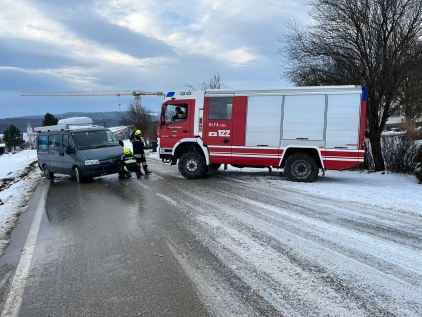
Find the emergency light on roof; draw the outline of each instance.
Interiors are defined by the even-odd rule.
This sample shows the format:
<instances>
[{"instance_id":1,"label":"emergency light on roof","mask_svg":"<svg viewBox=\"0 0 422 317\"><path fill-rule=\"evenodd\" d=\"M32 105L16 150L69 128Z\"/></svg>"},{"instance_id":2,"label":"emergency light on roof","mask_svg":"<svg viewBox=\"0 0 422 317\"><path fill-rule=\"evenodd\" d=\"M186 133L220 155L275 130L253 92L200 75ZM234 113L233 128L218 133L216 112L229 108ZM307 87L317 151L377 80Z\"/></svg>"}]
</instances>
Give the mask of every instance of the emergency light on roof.
<instances>
[{"instance_id":1,"label":"emergency light on roof","mask_svg":"<svg viewBox=\"0 0 422 317\"><path fill-rule=\"evenodd\" d=\"M180 92L180 95L185 95L185 92Z\"/></svg>"},{"instance_id":2,"label":"emergency light on roof","mask_svg":"<svg viewBox=\"0 0 422 317\"><path fill-rule=\"evenodd\" d=\"M175 94L175 92L168 92L166 95L166 97L173 97Z\"/></svg>"},{"instance_id":3,"label":"emergency light on roof","mask_svg":"<svg viewBox=\"0 0 422 317\"><path fill-rule=\"evenodd\" d=\"M362 90L362 99L363 101L367 101L368 99L368 91L367 87L363 87Z\"/></svg>"}]
</instances>

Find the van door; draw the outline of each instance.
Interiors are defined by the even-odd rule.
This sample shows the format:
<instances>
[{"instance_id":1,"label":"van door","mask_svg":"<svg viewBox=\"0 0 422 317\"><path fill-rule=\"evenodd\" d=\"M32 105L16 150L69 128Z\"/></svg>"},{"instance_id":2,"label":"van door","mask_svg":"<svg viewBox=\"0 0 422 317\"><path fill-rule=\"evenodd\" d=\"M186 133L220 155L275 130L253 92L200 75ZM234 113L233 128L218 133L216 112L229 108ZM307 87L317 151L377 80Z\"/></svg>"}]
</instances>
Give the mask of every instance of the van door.
<instances>
[{"instance_id":1,"label":"van door","mask_svg":"<svg viewBox=\"0 0 422 317\"><path fill-rule=\"evenodd\" d=\"M48 148L48 136L46 135L38 135L37 140L37 152L38 164L41 170L45 164L49 165Z\"/></svg>"},{"instance_id":2,"label":"van door","mask_svg":"<svg viewBox=\"0 0 422 317\"><path fill-rule=\"evenodd\" d=\"M230 164L231 162L233 138L233 104L234 94L227 94L223 95L212 95L205 97L204 108L204 116L203 137L204 143L208 148L210 155L210 162L214 164Z\"/></svg>"},{"instance_id":3,"label":"van door","mask_svg":"<svg viewBox=\"0 0 422 317\"><path fill-rule=\"evenodd\" d=\"M74 164L75 160L75 152L74 154L75 149L75 145L72 138L69 136L70 135L66 133L62 135L62 142L61 153L63 172L66 174L71 174L72 172L72 168ZM66 153L66 147L68 146L70 145L73 150L73 153L69 154Z\"/></svg>"},{"instance_id":4,"label":"van door","mask_svg":"<svg viewBox=\"0 0 422 317\"><path fill-rule=\"evenodd\" d=\"M60 135L59 133L57 134L52 134L48 135L48 158L49 163L47 163L50 172L55 173L59 173L63 171L62 161L61 150L61 146Z\"/></svg>"}]
</instances>

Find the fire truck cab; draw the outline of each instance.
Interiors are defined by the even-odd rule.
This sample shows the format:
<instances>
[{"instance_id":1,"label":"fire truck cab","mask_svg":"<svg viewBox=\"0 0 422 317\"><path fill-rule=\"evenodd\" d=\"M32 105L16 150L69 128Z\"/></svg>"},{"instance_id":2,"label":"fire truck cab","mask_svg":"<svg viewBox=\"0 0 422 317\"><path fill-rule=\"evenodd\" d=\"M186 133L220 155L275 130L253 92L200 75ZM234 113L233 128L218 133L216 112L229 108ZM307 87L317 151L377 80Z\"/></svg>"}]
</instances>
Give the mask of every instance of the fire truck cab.
<instances>
[{"instance_id":1,"label":"fire truck cab","mask_svg":"<svg viewBox=\"0 0 422 317\"><path fill-rule=\"evenodd\" d=\"M221 164L228 164L238 167L260 167L283 168L288 180L300 182L314 182L320 170L333 169L345 169L362 163L364 159L363 143L364 139L367 91L360 86L319 86L317 87L298 87L268 90L212 90L176 93L172 92L167 93L161 111L160 124L157 128L159 140L160 158L170 161L172 165L178 164L179 171L185 178L192 179L202 178L219 168Z\"/></svg>"}]
</instances>

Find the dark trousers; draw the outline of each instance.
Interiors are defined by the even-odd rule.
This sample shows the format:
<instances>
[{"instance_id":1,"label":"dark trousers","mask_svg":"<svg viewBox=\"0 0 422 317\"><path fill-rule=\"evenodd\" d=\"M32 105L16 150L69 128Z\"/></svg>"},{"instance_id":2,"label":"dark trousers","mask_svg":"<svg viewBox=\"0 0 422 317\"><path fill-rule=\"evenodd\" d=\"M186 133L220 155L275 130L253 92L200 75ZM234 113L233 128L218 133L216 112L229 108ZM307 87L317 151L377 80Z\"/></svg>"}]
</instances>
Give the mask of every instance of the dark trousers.
<instances>
[{"instance_id":1,"label":"dark trousers","mask_svg":"<svg viewBox=\"0 0 422 317\"><path fill-rule=\"evenodd\" d=\"M133 155L135 156L137 164L137 171L135 172L140 173L141 171L141 163L142 165L144 170L146 170L148 166L146 161L145 154L137 154Z\"/></svg>"}]
</instances>

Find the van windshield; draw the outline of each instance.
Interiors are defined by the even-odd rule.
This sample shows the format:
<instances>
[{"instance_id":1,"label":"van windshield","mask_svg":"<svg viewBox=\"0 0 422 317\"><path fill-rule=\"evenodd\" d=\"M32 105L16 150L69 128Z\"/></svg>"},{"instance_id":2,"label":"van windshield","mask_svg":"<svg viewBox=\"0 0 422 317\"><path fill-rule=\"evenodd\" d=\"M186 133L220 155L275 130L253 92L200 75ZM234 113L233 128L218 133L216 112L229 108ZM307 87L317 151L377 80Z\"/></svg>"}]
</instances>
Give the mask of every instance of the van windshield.
<instances>
[{"instance_id":1,"label":"van windshield","mask_svg":"<svg viewBox=\"0 0 422 317\"><path fill-rule=\"evenodd\" d=\"M107 147L116 146L120 146L117 141L113 134L110 130L89 130L91 131L76 132L72 133L74 141L79 149L87 149Z\"/></svg>"}]
</instances>

